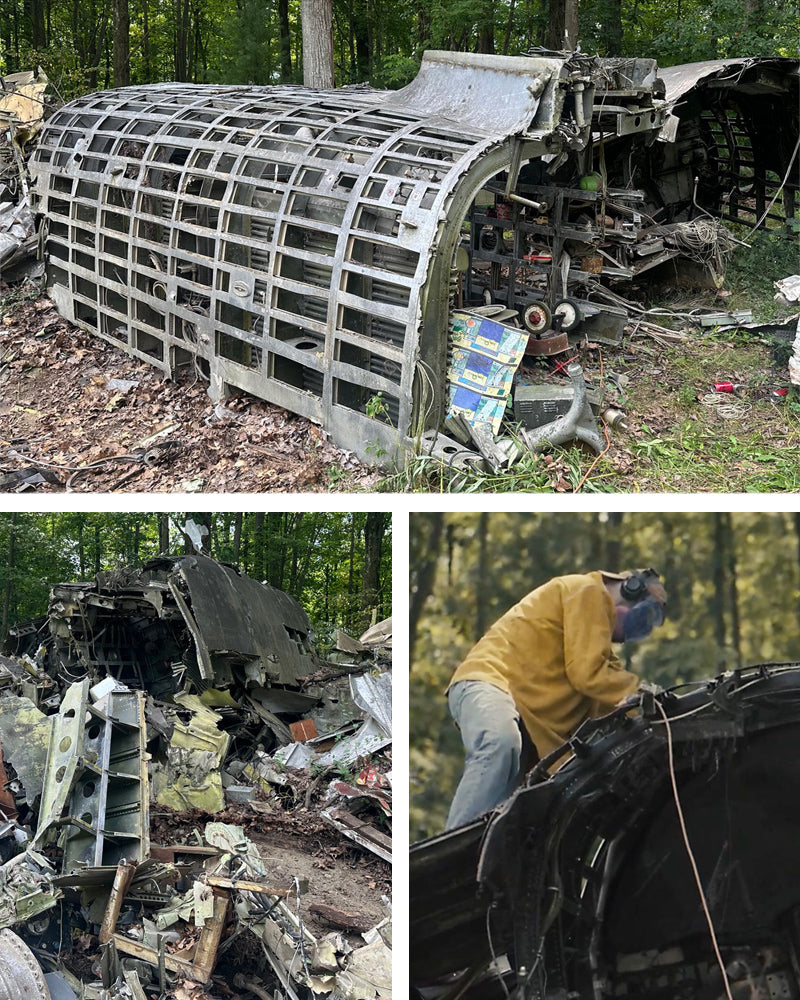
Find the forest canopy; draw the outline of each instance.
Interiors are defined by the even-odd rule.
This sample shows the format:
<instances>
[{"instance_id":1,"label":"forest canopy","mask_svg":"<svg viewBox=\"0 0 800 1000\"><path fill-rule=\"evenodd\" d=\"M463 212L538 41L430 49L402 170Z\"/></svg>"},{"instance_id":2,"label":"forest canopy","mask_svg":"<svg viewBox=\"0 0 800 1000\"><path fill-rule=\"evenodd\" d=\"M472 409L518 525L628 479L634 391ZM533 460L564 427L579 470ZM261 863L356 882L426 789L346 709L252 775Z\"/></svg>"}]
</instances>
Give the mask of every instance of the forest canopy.
<instances>
[{"instance_id":1,"label":"forest canopy","mask_svg":"<svg viewBox=\"0 0 800 1000\"><path fill-rule=\"evenodd\" d=\"M367 82L378 87L399 87L414 78L424 49L445 49L516 55L547 44L550 14L559 15L559 7L576 4L580 39L583 52L656 58L662 66L730 56L800 55L800 14L797 0L554 0L334 0L333 5L333 47L336 86ZM0 0L0 75L42 66L64 100L95 89L170 80L246 84L300 83L303 79L302 58L301 0L240 0L235 4L215 0L19 0Z\"/></svg>"},{"instance_id":2,"label":"forest canopy","mask_svg":"<svg viewBox=\"0 0 800 1000\"><path fill-rule=\"evenodd\" d=\"M49 590L56 583L90 579L95 573L121 566L136 566L161 554L178 555L195 550L181 527L190 519L207 530L203 540L203 553L237 566L242 572L287 592L302 604L320 641L325 643L334 627L358 636L374 621L391 615L391 515L385 512L325 513L100 513L68 512L60 513L0 513L0 591L3 600L0 643L6 638L8 627L46 613Z\"/></svg>"},{"instance_id":3,"label":"forest canopy","mask_svg":"<svg viewBox=\"0 0 800 1000\"><path fill-rule=\"evenodd\" d=\"M410 723L411 841L440 831L464 760L459 735L449 717L443 692L456 665L492 622L536 586L557 575L603 569L611 571L653 566L661 573L669 594L666 623L646 641L620 650L621 658L642 677L665 686L711 677L729 669L763 662L800 660L800 514L794 513L431 513L411 515L410 583L411 649Z\"/></svg>"}]
</instances>

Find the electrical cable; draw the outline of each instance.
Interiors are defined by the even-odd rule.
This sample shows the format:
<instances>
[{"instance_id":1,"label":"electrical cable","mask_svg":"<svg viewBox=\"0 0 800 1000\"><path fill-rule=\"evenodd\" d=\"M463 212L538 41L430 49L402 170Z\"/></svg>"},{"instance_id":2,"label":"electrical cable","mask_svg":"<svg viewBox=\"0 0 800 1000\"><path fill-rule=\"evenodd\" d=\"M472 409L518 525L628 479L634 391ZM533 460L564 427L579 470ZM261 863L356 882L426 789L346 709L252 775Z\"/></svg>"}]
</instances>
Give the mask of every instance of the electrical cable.
<instances>
[{"instance_id":1,"label":"electrical cable","mask_svg":"<svg viewBox=\"0 0 800 1000\"><path fill-rule=\"evenodd\" d=\"M689 839L679 795L674 764L674 756L670 720L660 703L656 698L655 703L662 717L666 727L668 760L670 779L678 818L687 854L697 886L703 910L709 930L716 959L721 972L727 1000L734 1000L725 966L721 954L714 926L693 851Z\"/></svg>"},{"instance_id":2,"label":"electrical cable","mask_svg":"<svg viewBox=\"0 0 800 1000\"><path fill-rule=\"evenodd\" d=\"M748 404L742 403L732 403L726 398L727 394L714 392L704 394L700 400L703 405L711 407L722 417L728 419L742 419L750 412L751 408Z\"/></svg>"},{"instance_id":3,"label":"electrical cable","mask_svg":"<svg viewBox=\"0 0 800 1000\"><path fill-rule=\"evenodd\" d=\"M488 907L486 914L486 931L489 948L493 963L497 963L497 956L495 952L494 944L492 939L491 926L491 907ZM501 975L500 980L506 999L506 1000L510 1000L510 995L504 979Z\"/></svg>"}]
</instances>

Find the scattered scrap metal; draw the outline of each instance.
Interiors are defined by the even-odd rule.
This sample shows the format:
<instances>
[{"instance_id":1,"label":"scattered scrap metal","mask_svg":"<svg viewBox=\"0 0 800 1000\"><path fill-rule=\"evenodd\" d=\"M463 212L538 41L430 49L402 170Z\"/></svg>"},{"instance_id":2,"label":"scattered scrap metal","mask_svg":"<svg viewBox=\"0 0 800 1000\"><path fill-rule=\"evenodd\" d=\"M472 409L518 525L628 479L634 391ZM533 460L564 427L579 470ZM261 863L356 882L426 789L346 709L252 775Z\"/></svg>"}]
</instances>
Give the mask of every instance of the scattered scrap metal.
<instances>
[{"instance_id":1,"label":"scattered scrap metal","mask_svg":"<svg viewBox=\"0 0 800 1000\"><path fill-rule=\"evenodd\" d=\"M798 122L783 110L798 103L798 59L737 59L660 69L653 61L538 50L526 56L506 57L447 52L425 52L418 78L397 93L349 88L324 93L286 86L263 88L160 84L85 95L52 115L31 158L37 212L43 218L49 292L64 317L174 378L204 376L215 400L235 389L248 391L322 424L336 443L369 462L393 463L409 451L427 453L458 469L507 467L526 451L576 438L599 452L606 442L597 425L607 383L587 376L592 347L619 346L627 329L670 341L682 335L663 327L635 299L636 280L721 283L724 260L738 241L722 221L796 225Z\"/></svg>"},{"instance_id":2,"label":"scattered scrap metal","mask_svg":"<svg viewBox=\"0 0 800 1000\"><path fill-rule=\"evenodd\" d=\"M387 897L376 915L348 908L348 900L319 894L304 871L279 874L248 833L278 822L290 802L309 810L322 834L326 826L345 851L381 867L391 860L391 622L376 625L357 642L343 635L327 660L315 650L307 615L289 596L202 556L158 558L138 569L99 573L92 581L54 586L47 617L13 628L0 667L0 932L0 990L4 997L97 1000L168 995L180 1000L236 996L307 1000L315 996L360 1000L391 996L391 924ZM150 834L165 817L176 816L195 835L178 843L155 844ZM227 985L214 971L226 963L237 972Z\"/></svg>"},{"instance_id":3,"label":"scattered scrap metal","mask_svg":"<svg viewBox=\"0 0 800 1000\"><path fill-rule=\"evenodd\" d=\"M27 158L42 127L45 107L44 96L48 81L40 67L37 73L27 72L12 74L0 79L0 278L6 281L18 279L21 275L42 274L44 268L29 267L29 259L36 251L38 236L29 202L29 180L27 170Z\"/></svg>"}]
</instances>

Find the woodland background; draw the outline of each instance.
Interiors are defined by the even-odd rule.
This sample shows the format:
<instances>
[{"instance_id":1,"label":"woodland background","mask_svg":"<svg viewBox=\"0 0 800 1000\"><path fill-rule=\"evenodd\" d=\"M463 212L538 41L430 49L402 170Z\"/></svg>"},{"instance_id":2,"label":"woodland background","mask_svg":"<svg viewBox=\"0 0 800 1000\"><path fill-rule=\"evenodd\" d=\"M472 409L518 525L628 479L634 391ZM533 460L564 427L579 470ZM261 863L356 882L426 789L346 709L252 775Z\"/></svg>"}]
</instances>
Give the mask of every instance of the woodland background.
<instances>
[{"instance_id":1,"label":"woodland background","mask_svg":"<svg viewBox=\"0 0 800 1000\"><path fill-rule=\"evenodd\" d=\"M168 80L246 84L303 82L303 36L311 53L316 32L332 33L334 79L337 85L367 82L378 87L399 87L414 78L423 50L434 48L517 55L539 45L560 48L564 24L579 24L578 36L583 52L656 58L662 66L728 56L800 55L800 7L797 0L234 0L0 0L0 74L43 67L62 100L96 89Z\"/></svg>"},{"instance_id":2,"label":"woodland background","mask_svg":"<svg viewBox=\"0 0 800 1000\"><path fill-rule=\"evenodd\" d=\"M91 579L97 572L120 566L136 566L160 554L176 555L194 551L180 528L190 518L210 529L204 541L204 553L237 566L241 571L289 593L303 605L322 648L336 627L358 637L372 622L391 615L391 515L385 512L313 513L18 513L0 513L0 593L2 601L0 644L5 638L9 626L47 613L49 589L56 583Z\"/></svg>"},{"instance_id":3,"label":"woodland background","mask_svg":"<svg viewBox=\"0 0 800 1000\"><path fill-rule=\"evenodd\" d=\"M800 661L800 513L423 513L410 515L410 655L411 663L410 712L411 842L441 831L464 758L459 735L450 719L443 692L456 665L487 627L525 594L552 577L566 573L654 566L661 573L669 594L666 623L646 641L620 650L620 656L641 675L664 686L712 676L734 667L771 661Z\"/></svg>"}]
</instances>

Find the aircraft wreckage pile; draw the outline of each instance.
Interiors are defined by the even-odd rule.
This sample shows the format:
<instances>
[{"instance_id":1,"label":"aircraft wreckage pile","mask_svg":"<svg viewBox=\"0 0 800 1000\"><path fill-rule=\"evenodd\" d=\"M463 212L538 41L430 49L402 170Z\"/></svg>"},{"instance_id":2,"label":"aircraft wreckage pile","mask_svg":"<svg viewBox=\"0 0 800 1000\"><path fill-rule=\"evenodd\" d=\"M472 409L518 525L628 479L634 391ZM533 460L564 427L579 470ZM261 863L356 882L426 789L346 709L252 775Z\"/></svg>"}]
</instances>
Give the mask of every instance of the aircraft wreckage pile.
<instances>
[{"instance_id":1,"label":"aircraft wreckage pile","mask_svg":"<svg viewBox=\"0 0 800 1000\"><path fill-rule=\"evenodd\" d=\"M417 78L400 91L155 84L85 95L52 113L29 150L29 168L3 215L0 187L0 267L4 231L12 255L37 223L47 264L47 290L64 318L176 380L205 378L214 401L242 390L311 420L363 461L392 465L409 453L426 453L456 470L507 468L525 453L577 439L600 453L606 444L595 420L603 408L604 380L584 371L585 345L619 346L627 328L675 339L634 299L637 281L719 288L726 258L740 240L721 221L794 230L797 211L797 122L784 108L797 105L800 61L786 58L729 59L660 69L652 59L610 58L538 50L526 57L426 51ZM16 90L0 102L0 126L6 119L17 159L41 107L42 80L29 74L7 84L29 91L27 105ZM719 313L716 307L694 312L691 323L737 326L747 315Z\"/></svg>"},{"instance_id":2,"label":"aircraft wreckage pile","mask_svg":"<svg viewBox=\"0 0 800 1000\"><path fill-rule=\"evenodd\" d=\"M312 649L309 620L294 599L203 556L157 558L140 569L101 573L90 583L61 584L52 589L48 617L13 629L0 666L0 968L0 995L8 999L106 1000L154 995L196 1000L236 996L306 1000L317 995L356 1000L391 996L391 927L389 909L391 785L391 630L388 623L376 626L358 642L340 634L336 651L325 660ZM352 877L355 856L361 879Z\"/></svg>"}]
</instances>

